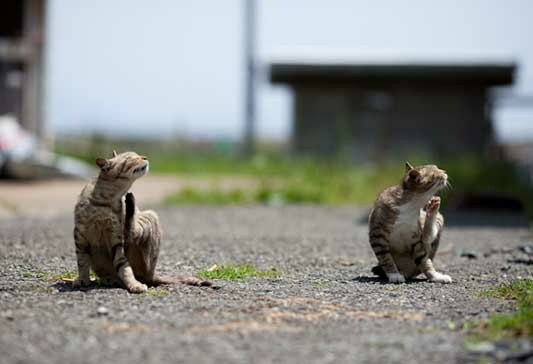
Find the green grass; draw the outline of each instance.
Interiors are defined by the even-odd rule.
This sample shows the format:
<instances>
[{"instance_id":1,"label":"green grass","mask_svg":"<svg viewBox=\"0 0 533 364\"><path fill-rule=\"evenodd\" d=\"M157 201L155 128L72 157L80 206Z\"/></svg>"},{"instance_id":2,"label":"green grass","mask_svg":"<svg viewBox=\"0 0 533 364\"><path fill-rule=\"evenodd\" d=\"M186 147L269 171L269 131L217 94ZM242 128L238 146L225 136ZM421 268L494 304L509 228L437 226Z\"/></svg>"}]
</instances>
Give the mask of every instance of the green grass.
<instances>
[{"instance_id":1,"label":"green grass","mask_svg":"<svg viewBox=\"0 0 533 364\"><path fill-rule=\"evenodd\" d=\"M40 279L48 276L52 274L54 274L53 273L43 270L38 269L38 270L27 271L22 273L22 276L25 278L33 278Z\"/></svg>"},{"instance_id":2,"label":"green grass","mask_svg":"<svg viewBox=\"0 0 533 364\"><path fill-rule=\"evenodd\" d=\"M293 159L262 156L247 161L241 160L236 160L234 165L230 158L215 165L208 163L199 175L210 176L243 176L255 181L250 188L245 188L225 190L220 188L214 188L206 190L191 188L185 188L166 197L164 202L169 204L184 203L216 204L221 205L229 204L256 203L274 205L293 203L338 204L368 204L372 202L379 191L387 186L398 182L403 172L403 166L375 168L359 166L338 162L315 161L306 159ZM190 170L179 173L194 173Z\"/></svg>"},{"instance_id":3,"label":"green grass","mask_svg":"<svg viewBox=\"0 0 533 364\"><path fill-rule=\"evenodd\" d=\"M529 279L524 279L515 281L509 284L505 284L499 285L481 293L481 295L506 299L514 301L516 310L510 313L493 314L486 320L471 322L465 324L465 330L470 336L470 340L497 340L509 337L533 337L533 280Z\"/></svg>"},{"instance_id":4,"label":"green grass","mask_svg":"<svg viewBox=\"0 0 533 364\"><path fill-rule=\"evenodd\" d=\"M147 295L156 297L168 295L169 292L166 290L162 288L149 288L146 293Z\"/></svg>"},{"instance_id":5,"label":"green grass","mask_svg":"<svg viewBox=\"0 0 533 364\"><path fill-rule=\"evenodd\" d=\"M216 189L208 190L200 190L188 187L189 188L184 188L177 192L166 197L163 202L166 204L179 204L183 203L200 204L212 204L219 205L238 204L251 202L250 197L246 191L239 189L227 190L225 191Z\"/></svg>"},{"instance_id":6,"label":"green grass","mask_svg":"<svg viewBox=\"0 0 533 364\"><path fill-rule=\"evenodd\" d=\"M273 267L266 270L259 270L248 264L237 265L227 264L223 264L219 266L216 265L209 269L201 270L195 274L199 277L209 279L236 280L241 280L248 277L255 278L277 279L281 277L281 273L278 269Z\"/></svg>"},{"instance_id":7,"label":"green grass","mask_svg":"<svg viewBox=\"0 0 533 364\"><path fill-rule=\"evenodd\" d=\"M221 141L198 151L198 145L193 148L183 140L157 141L113 140L97 135L81 140L61 139L56 146L56 152L80 158L93 165L96 156L110 156L113 149L119 151L134 150L149 157L151 173L198 177L210 179L243 177L251 181L249 188L224 189L216 186L206 189L187 187L169 195L163 201L168 204L181 204L185 203L222 205L235 204L262 204L277 205L299 203L328 204L333 205L349 204L370 205L383 189L399 182L404 172L404 162L407 158L414 165L431 163L436 164L448 171L453 188L445 194L443 203L469 193L496 193L518 198L526 205L528 216L533 222L533 194L531 188L519 179L513 164L485 159L471 155L445 159L430 158L420 153L398 156L395 160L374 164L354 163L341 158L323 159L290 156L272 148L261 147L259 153L246 159L237 154L227 142Z\"/></svg>"},{"instance_id":8,"label":"green grass","mask_svg":"<svg viewBox=\"0 0 533 364\"><path fill-rule=\"evenodd\" d=\"M372 204L377 195L386 187L399 183L404 172L403 161L395 163L385 163L378 166L352 164L339 161L327 161L270 157L264 156L258 163L255 158L248 161L239 160L236 166L220 159L218 164L207 163L200 174L209 175L209 170L218 176L225 169L228 176L241 175L256 181L248 188L225 190L221 188L200 189L188 187L171 194L163 200L168 204L180 204L185 203L222 205L235 204L258 204L277 205L303 203L338 205L349 204L368 205ZM511 164L483 161L473 157L463 157L454 159L434 162L448 171L453 188L443 194L444 204L467 193L496 193L515 197L525 202L530 220L533 221L533 194L530 188L516 178L514 168ZM419 161L412 159L415 164L429 163L429 161Z\"/></svg>"},{"instance_id":9,"label":"green grass","mask_svg":"<svg viewBox=\"0 0 533 364\"><path fill-rule=\"evenodd\" d=\"M204 190L191 188L184 188L166 197L163 202L170 205L186 203L199 204L224 205L237 204L253 204L257 203L271 205L278 205L290 203L325 203L330 202L327 197L322 195L322 191L317 190L312 186L306 187L302 185L297 186L293 185L288 185L280 187L273 187L264 185L257 188L245 189L231 189L229 190L215 189Z\"/></svg>"},{"instance_id":10,"label":"green grass","mask_svg":"<svg viewBox=\"0 0 533 364\"><path fill-rule=\"evenodd\" d=\"M511 300L515 300L519 306L533 306L533 280L529 279L525 279L519 280L506 284L502 284L480 293L484 296L501 298Z\"/></svg>"}]
</instances>

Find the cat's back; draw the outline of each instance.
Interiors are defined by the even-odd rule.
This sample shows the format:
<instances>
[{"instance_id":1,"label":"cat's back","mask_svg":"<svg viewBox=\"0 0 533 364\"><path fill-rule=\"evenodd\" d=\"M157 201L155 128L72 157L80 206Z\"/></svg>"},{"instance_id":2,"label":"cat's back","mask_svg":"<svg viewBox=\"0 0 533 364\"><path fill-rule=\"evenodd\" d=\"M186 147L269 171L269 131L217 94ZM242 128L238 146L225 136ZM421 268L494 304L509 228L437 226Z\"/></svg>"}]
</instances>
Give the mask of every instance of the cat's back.
<instances>
[{"instance_id":1,"label":"cat's back","mask_svg":"<svg viewBox=\"0 0 533 364\"><path fill-rule=\"evenodd\" d=\"M74 212L75 228L86 233L88 237L97 234L101 233L102 229L108 229L108 225L112 225L112 221L116 214L111 207L103 205L96 204L91 197L95 188L95 182L91 181L83 188L76 203Z\"/></svg>"},{"instance_id":2,"label":"cat's back","mask_svg":"<svg viewBox=\"0 0 533 364\"><path fill-rule=\"evenodd\" d=\"M398 202L398 186L392 186L387 188L379 194L374 203L372 210L370 214L369 219L370 224L393 224L396 218L397 214L396 210Z\"/></svg>"},{"instance_id":3,"label":"cat's back","mask_svg":"<svg viewBox=\"0 0 533 364\"><path fill-rule=\"evenodd\" d=\"M94 205L91 200L91 196L94 190L95 185L94 181L90 181L90 182L86 184L80 193L77 200L74 211L75 213L75 222L77 223L85 217L94 213Z\"/></svg>"}]
</instances>

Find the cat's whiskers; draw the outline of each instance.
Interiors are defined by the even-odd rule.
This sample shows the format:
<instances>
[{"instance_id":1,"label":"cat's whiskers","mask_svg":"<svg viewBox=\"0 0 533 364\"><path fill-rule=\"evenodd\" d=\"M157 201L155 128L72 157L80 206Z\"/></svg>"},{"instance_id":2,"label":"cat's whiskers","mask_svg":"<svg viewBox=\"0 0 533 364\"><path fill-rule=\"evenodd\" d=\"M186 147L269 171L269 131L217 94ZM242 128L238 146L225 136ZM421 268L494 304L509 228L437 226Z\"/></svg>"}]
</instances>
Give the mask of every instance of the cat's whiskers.
<instances>
[{"instance_id":1,"label":"cat's whiskers","mask_svg":"<svg viewBox=\"0 0 533 364\"><path fill-rule=\"evenodd\" d=\"M453 187L449 179L447 179L444 189L447 191L452 189Z\"/></svg>"}]
</instances>

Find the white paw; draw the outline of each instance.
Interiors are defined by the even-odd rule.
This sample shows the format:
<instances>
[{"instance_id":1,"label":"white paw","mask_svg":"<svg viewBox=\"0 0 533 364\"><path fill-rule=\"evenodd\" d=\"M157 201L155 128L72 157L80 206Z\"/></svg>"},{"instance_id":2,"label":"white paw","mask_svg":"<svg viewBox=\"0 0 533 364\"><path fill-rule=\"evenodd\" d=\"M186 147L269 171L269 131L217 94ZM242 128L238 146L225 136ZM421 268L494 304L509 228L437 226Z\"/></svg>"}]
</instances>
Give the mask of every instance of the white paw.
<instances>
[{"instance_id":1,"label":"white paw","mask_svg":"<svg viewBox=\"0 0 533 364\"><path fill-rule=\"evenodd\" d=\"M443 274L436 272L429 280L430 282L441 283L452 283L452 278L448 275Z\"/></svg>"},{"instance_id":2,"label":"white paw","mask_svg":"<svg viewBox=\"0 0 533 364\"><path fill-rule=\"evenodd\" d=\"M143 293L147 291L147 287L146 285L139 282L135 282L137 283L132 284L128 287L128 291L131 293Z\"/></svg>"},{"instance_id":3,"label":"white paw","mask_svg":"<svg viewBox=\"0 0 533 364\"><path fill-rule=\"evenodd\" d=\"M440 197L436 196L433 196L428 203L427 208L427 212L430 214L434 214L439 211L441 201Z\"/></svg>"},{"instance_id":4,"label":"white paw","mask_svg":"<svg viewBox=\"0 0 533 364\"><path fill-rule=\"evenodd\" d=\"M398 273L388 273L387 276L390 283L405 283L405 278L402 274Z\"/></svg>"}]
</instances>

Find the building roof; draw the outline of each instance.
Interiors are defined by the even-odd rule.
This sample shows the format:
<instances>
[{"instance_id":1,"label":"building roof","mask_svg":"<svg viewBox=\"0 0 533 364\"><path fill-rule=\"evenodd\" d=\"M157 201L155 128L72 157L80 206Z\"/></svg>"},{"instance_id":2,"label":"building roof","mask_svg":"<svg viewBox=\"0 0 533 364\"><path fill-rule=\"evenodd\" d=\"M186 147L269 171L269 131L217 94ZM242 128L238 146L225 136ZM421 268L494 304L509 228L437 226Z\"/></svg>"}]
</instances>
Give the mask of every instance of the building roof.
<instances>
[{"instance_id":1,"label":"building roof","mask_svg":"<svg viewBox=\"0 0 533 364\"><path fill-rule=\"evenodd\" d=\"M305 83L314 82L351 83L355 82L396 81L448 83L469 83L490 86L512 84L516 65L510 58L478 54L454 55L447 53L422 56L413 53L395 54L391 52L350 54L308 53L277 55L268 61L271 83Z\"/></svg>"}]
</instances>

